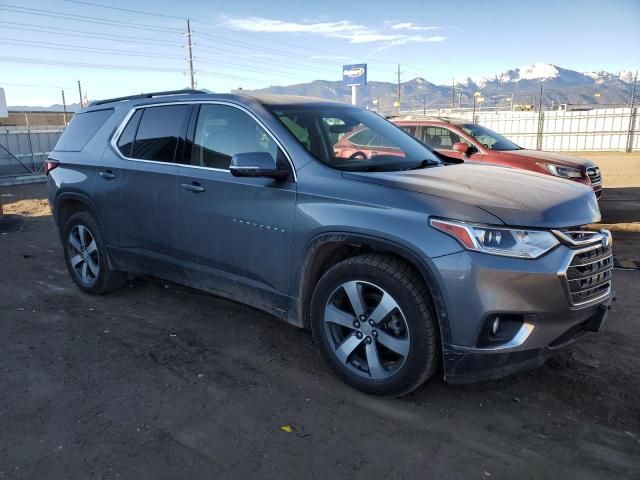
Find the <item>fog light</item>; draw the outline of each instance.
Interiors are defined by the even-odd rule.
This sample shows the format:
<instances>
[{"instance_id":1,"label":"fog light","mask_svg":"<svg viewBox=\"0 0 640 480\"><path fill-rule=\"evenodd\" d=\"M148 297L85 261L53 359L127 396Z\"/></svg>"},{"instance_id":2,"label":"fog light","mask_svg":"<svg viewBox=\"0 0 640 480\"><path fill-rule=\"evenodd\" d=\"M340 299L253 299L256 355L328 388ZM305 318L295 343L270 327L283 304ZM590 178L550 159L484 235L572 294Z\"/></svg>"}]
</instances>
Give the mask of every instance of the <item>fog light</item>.
<instances>
[{"instance_id":1,"label":"fog light","mask_svg":"<svg viewBox=\"0 0 640 480\"><path fill-rule=\"evenodd\" d=\"M491 331L492 335L496 335L499 329L500 325L500 318L498 317L496 317L491 324Z\"/></svg>"}]
</instances>

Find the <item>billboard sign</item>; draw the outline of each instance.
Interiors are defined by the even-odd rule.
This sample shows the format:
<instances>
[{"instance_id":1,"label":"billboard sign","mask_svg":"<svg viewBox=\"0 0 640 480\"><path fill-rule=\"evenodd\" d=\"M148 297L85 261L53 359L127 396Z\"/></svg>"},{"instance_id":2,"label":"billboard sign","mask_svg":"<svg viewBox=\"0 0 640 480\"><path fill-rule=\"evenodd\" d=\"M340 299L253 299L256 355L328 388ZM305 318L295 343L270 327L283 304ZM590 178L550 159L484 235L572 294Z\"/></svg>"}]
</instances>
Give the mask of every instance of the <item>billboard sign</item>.
<instances>
[{"instance_id":1,"label":"billboard sign","mask_svg":"<svg viewBox=\"0 0 640 480\"><path fill-rule=\"evenodd\" d=\"M367 83L367 64L352 64L350 65L343 65L343 83L347 86L365 86Z\"/></svg>"}]
</instances>

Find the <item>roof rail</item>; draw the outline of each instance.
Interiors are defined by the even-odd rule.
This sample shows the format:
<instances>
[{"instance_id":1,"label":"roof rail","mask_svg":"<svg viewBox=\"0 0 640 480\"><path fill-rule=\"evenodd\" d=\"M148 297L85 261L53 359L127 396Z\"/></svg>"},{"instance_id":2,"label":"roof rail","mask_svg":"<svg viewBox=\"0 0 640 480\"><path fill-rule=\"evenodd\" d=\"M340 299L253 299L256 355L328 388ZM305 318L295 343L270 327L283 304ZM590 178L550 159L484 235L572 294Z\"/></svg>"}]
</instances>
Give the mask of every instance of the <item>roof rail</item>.
<instances>
[{"instance_id":1,"label":"roof rail","mask_svg":"<svg viewBox=\"0 0 640 480\"><path fill-rule=\"evenodd\" d=\"M174 90L158 92L147 93L143 93L136 95L127 96L108 99L96 101L91 102L88 106L102 105L104 104L123 101L132 100L144 99L163 96L182 94L205 94L209 92L201 90L183 89L181 90Z\"/></svg>"},{"instance_id":2,"label":"roof rail","mask_svg":"<svg viewBox=\"0 0 640 480\"><path fill-rule=\"evenodd\" d=\"M418 121L422 120L423 121L443 121L450 124L448 117L443 117L431 115L423 115L407 114L402 115L394 117L397 120L402 120L409 121L413 120Z\"/></svg>"}]
</instances>

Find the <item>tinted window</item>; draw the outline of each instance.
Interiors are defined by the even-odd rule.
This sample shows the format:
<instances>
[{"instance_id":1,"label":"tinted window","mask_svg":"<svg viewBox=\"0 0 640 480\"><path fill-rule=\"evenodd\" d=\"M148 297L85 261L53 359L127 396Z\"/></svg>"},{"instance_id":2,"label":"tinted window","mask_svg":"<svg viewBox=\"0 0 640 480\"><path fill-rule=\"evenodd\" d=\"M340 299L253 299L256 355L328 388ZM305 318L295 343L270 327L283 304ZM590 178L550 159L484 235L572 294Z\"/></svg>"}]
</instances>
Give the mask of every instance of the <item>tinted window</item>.
<instances>
[{"instance_id":1,"label":"tinted window","mask_svg":"<svg viewBox=\"0 0 640 480\"><path fill-rule=\"evenodd\" d=\"M80 151L86 146L89 141L112 114L114 110L111 109L86 112L74 115L69 125L64 131L56 145L55 150L60 151Z\"/></svg>"},{"instance_id":2,"label":"tinted window","mask_svg":"<svg viewBox=\"0 0 640 480\"><path fill-rule=\"evenodd\" d=\"M461 126L466 132L474 137L486 147L495 150L506 151L523 149L522 148L501 135L485 127L475 124L468 124Z\"/></svg>"},{"instance_id":3,"label":"tinted window","mask_svg":"<svg viewBox=\"0 0 640 480\"><path fill-rule=\"evenodd\" d=\"M131 154L132 158L158 161L163 162L174 162L178 142L183 136L186 127L187 115L190 109L190 105L167 105L169 106L151 107L144 109L137 131Z\"/></svg>"},{"instance_id":4,"label":"tinted window","mask_svg":"<svg viewBox=\"0 0 640 480\"><path fill-rule=\"evenodd\" d=\"M462 142L460 136L449 130L444 128L434 127L427 127L425 130L424 138L423 142L435 149L451 150L454 143Z\"/></svg>"},{"instance_id":5,"label":"tinted window","mask_svg":"<svg viewBox=\"0 0 640 480\"><path fill-rule=\"evenodd\" d=\"M231 157L237 153L260 152L270 153L275 160L278 154L278 148L276 143L262 127L250 116L237 108L223 105L205 104L201 106L196 126L191 156L191 165L223 169L229 169Z\"/></svg>"},{"instance_id":6,"label":"tinted window","mask_svg":"<svg viewBox=\"0 0 640 480\"><path fill-rule=\"evenodd\" d=\"M122 154L127 157L131 157L131 153L133 145L135 135L139 122L140 118L142 115L142 109L136 111L129 121L127 125L120 136L117 144Z\"/></svg>"}]
</instances>

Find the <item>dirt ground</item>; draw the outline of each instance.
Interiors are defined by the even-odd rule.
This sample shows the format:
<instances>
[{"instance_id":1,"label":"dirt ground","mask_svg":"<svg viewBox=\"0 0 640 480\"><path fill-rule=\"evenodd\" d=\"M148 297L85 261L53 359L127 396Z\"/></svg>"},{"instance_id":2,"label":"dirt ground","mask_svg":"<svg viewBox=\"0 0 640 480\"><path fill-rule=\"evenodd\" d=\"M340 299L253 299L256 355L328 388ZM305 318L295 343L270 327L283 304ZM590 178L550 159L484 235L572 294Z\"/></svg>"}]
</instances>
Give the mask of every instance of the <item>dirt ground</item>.
<instances>
[{"instance_id":1,"label":"dirt ground","mask_svg":"<svg viewBox=\"0 0 640 480\"><path fill-rule=\"evenodd\" d=\"M316 350L309 333L281 323L270 316L226 300L149 278L137 279L122 290L100 298L81 294L68 276L41 185L4 188L5 213L17 215L0 240L0 478L39 479L317 478L524 479L640 479L640 327L640 269L615 269L614 276L617 298L603 332L590 336L539 369L500 380L452 387L435 378L412 395L399 400L368 397L347 387L329 372ZM602 205L604 216L621 222L638 213L637 206L606 191ZM629 233L620 245L615 241L616 255L631 261L640 260L640 235Z\"/></svg>"}]
</instances>

